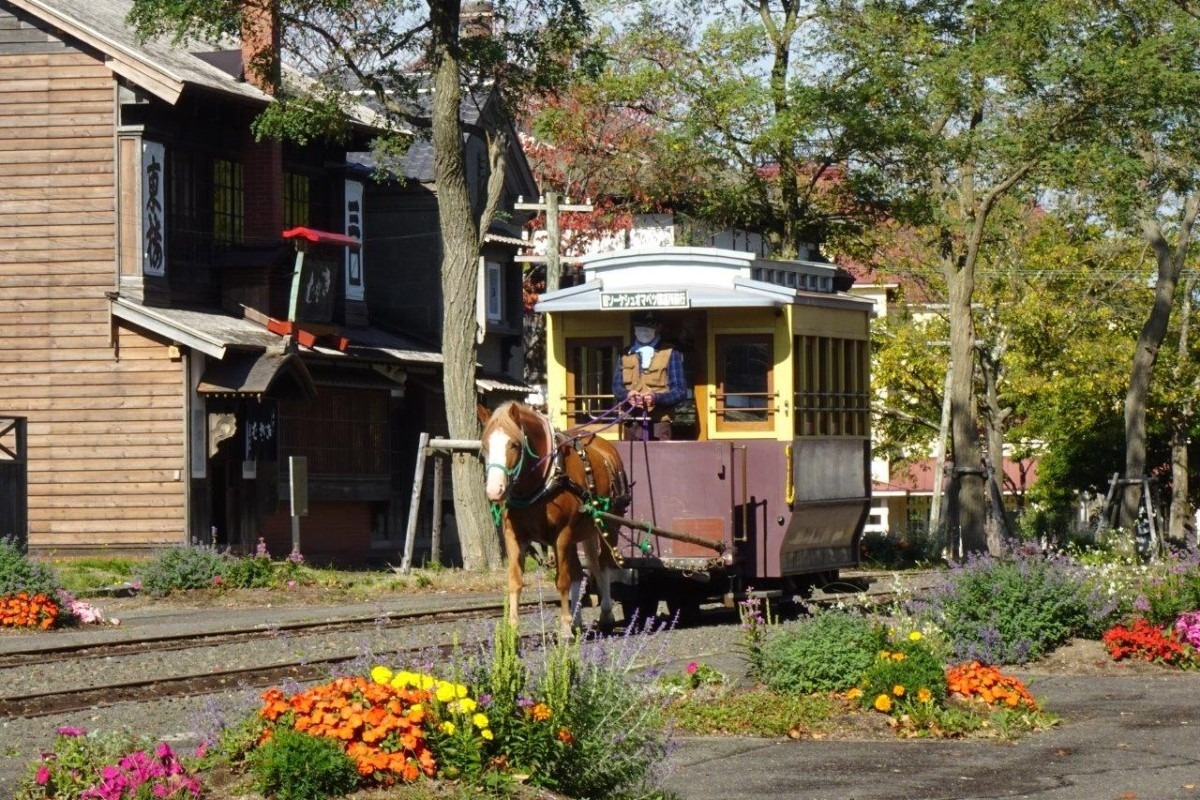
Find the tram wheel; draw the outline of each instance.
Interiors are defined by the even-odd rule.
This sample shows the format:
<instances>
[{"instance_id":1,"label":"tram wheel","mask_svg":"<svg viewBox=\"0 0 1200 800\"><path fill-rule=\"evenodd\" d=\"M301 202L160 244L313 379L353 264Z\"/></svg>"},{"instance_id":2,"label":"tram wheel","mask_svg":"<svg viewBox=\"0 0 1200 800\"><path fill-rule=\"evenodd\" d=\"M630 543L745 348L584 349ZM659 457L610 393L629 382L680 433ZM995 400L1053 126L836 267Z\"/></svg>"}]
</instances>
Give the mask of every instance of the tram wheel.
<instances>
[{"instance_id":1,"label":"tram wheel","mask_svg":"<svg viewBox=\"0 0 1200 800\"><path fill-rule=\"evenodd\" d=\"M636 617L639 627L647 622L655 619L658 613L659 597L657 591L644 585L637 585L629 589L621 600L621 605L625 623L627 624Z\"/></svg>"},{"instance_id":2,"label":"tram wheel","mask_svg":"<svg viewBox=\"0 0 1200 800\"><path fill-rule=\"evenodd\" d=\"M667 600L667 606L670 617L675 620L677 626L693 625L700 620L700 604L698 600L673 598Z\"/></svg>"}]
</instances>

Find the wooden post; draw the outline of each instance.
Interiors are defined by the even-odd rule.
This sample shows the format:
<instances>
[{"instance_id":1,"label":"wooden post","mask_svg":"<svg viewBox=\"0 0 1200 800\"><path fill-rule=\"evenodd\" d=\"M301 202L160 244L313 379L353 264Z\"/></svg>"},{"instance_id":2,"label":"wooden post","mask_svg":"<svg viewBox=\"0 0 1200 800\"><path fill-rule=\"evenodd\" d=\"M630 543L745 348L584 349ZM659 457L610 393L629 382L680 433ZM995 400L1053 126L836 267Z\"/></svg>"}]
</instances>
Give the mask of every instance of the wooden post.
<instances>
[{"instance_id":1,"label":"wooden post","mask_svg":"<svg viewBox=\"0 0 1200 800\"><path fill-rule=\"evenodd\" d=\"M411 497L409 514L407 522L401 571L405 574L411 573L412 558L417 526L427 447L430 439L428 432L421 432L419 439L413 488Z\"/></svg>"},{"instance_id":2,"label":"wooden post","mask_svg":"<svg viewBox=\"0 0 1200 800\"><path fill-rule=\"evenodd\" d=\"M441 549L443 486L443 474L444 460L448 457L441 453L435 453L433 463L433 503L432 518L431 551L430 563L441 565Z\"/></svg>"}]
</instances>

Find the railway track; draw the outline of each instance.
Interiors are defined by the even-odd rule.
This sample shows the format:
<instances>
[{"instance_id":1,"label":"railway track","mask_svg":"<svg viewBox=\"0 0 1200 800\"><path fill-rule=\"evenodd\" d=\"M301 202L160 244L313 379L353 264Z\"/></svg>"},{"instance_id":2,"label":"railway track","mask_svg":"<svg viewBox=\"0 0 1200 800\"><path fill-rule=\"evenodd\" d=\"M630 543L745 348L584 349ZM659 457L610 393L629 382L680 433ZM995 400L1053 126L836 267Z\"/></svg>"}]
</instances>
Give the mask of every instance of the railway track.
<instances>
[{"instance_id":1,"label":"railway track","mask_svg":"<svg viewBox=\"0 0 1200 800\"><path fill-rule=\"evenodd\" d=\"M489 603L456 610L393 612L350 618L230 629L215 633L158 635L114 643L53 646L6 653L0 657L0 688L11 684L5 677L24 671L93 662L98 679L79 686L55 685L53 689L0 691L0 719L52 717L127 703L154 702L272 686L287 682L304 684L328 678L338 664L348 663L364 655L360 645L352 638L365 633L402 632L407 639L440 640L437 645L391 646L370 653L378 661L399 663L418 654L448 656L451 638L460 636L468 624L499 617L503 609L502 603ZM867 584L857 578L826 587L804 601L811 606L853 605L866 606L885 605L903 596L926 590L935 573L907 575L902 584ZM339 638L343 641L329 654L268 658L269 663L232 667L203 667L200 657L188 658L188 651L209 653L208 663L221 662L213 653L285 639L288 652L299 652L306 641L326 643ZM171 653L174 662L194 667L172 674L162 663L132 666L138 659L162 660ZM728 621L733 611L714 609L700 619ZM114 681L105 676L126 676L140 669L154 674ZM470 648L479 641L460 641L458 646ZM538 637L528 637L527 645L535 648ZM527 610L540 604L533 600L525 605Z\"/></svg>"}]
</instances>

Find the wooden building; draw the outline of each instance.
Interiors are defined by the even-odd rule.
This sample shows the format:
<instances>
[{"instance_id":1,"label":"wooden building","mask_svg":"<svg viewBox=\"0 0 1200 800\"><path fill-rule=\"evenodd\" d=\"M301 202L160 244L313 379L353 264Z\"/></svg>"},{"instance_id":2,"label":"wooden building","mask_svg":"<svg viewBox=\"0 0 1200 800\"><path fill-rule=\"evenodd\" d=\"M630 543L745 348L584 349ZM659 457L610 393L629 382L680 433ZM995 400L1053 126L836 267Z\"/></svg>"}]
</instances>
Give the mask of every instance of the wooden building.
<instances>
[{"instance_id":1,"label":"wooden building","mask_svg":"<svg viewBox=\"0 0 1200 800\"><path fill-rule=\"evenodd\" d=\"M0 341L0 422L18 420L24 433L26 530L0 531L27 539L31 551L40 554L139 553L192 542L252 551L261 536L278 558L293 547L286 466L293 455L307 459L309 514L301 520L301 553L312 562L354 563L395 553L400 543L396 522L409 500L414 443L421 427L408 422L406 386L413 375L437 385L441 361L439 348L372 326L363 236L365 181L346 167L346 147L255 142L249 123L272 98L243 68L255 43L239 49L192 49L137 41L126 23L126 0L0 0ZM363 150L372 131L365 109L350 149Z\"/></svg>"}]
</instances>

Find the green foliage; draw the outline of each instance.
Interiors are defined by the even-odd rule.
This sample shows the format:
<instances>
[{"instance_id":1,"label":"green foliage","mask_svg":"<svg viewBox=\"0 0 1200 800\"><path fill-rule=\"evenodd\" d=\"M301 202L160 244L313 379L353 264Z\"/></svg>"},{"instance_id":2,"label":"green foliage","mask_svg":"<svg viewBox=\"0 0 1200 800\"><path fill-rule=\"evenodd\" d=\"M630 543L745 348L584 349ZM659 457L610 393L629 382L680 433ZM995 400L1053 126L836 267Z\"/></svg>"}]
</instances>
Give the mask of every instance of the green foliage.
<instances>
[{"instance_id":1,"label":"green foliage","mask_svg":"<svg viewBox=\"0 0 1200 800\"><path fill-rule=\"evenodd\" d=\"M936 538L923 533L907 533L895 531L888 533L864 533L861 544L862 558L865 563L880 569L903 569L940 562L942 558L941 553L941 544Z\"/></svg>"},{"instance_id":2,"label":"green foliage","mask_svg":"<svg viewBox=\"0 0 1200 800\"><path fill-rule=\"evenodd\" d=\"M32 594L43 593L54 598L60 584L56 575L51 568L29 558L23 543L14 537L8 536L0 538L0 596L15 594L23 591Z\"/></svg>"},{"instance_id":3,"label":"green foliage","mask_svg":"<svg viewBox=\"0 0 1200 800\"><path fill-rule=\"evenodd\" d=\"M948 583L931 594L928 604L919 609L943 631L957 660L976 660L993 665L1023 663L1037 659L1073 636L1098 636L1105 628L1115 609L1088 580L1084 570L1066 558L1044 556L1038 552L1013 551L999 558L988 556L969 556L965 563L948 574Z\"/></svg>"},{"instance_id":4,"label":"green foliage","mask_svg":"<svg viewBox=\"0 0 1200 800\"><path fill-rule=\"evenodd\" d=\"M157 597L164 597L175 591L206 588L214 586L214 579L222 576L227 566L227 559L211 547L189 546L165 550L152 560L141 566L138 571L143 591Z\"/></svg>"},{"instance_id":5,"label":"green foliage","mask_svg":"<svg viewBox=\"0 0 1200 800\"><path fill-rule=\"evenodd\" d=\"M276 729L271 739L256 750L250 760L256 788L265 795L281 800L325 800L330 797L346 795L356 790L359 783L359 776L354 762L336 741L322 737L316 737L284 727Z\"/></svg>"},{"instance_id":6,"label":"green foliage","mask_svg":"<svg viewBox=\"0 0 1200 800\"><path fill-rule=\"evenodd\" d=\"M862 691L861 703L868 708L874 707L877 699L882 695L890 698L894 714L899 715L913 711L921 714L921 707L933 703L940 703L947 694L947 682L943 664L919 634L912 634L919 638L904 638L879 653L875 661L865 672L859 686Z\"/></svg>"},{"instance_id":7,"label":"green foliage","mask_svg":"<svg viewBox=\"0 0 1200 800\"><path fill-rule=\"evenodd\" d=\"M836 700L826 695L782 696L766 689L758 689L727 693L716 699L709 695L695 695L679 697L668 706L667 713L678 729L695 734L719 734L774 737L785 735L795 729L813 732L825 730L836 710Z\"/></svg>"},{"instance_id":8,"label":"green foliage","mask_svg":"<svg viewBox=\"0 0 1200 800\"><path fill-rule=\"evenodd\" d=\"M1194 563L1184 565L1177 565L1173 568L1160 569L1143 583L1141 595L1137 607L1141 615L1150 622L1160 626L1172 625L1182 613L1200 609L1200 568Z\"/></svg>"},{"instance_id":9,"label":"green foliage","mask_svg":"<svg viewBox=\"0 0 1200 800\"><path fill-rule=\"evenodd\" d=\"M778 629L768 641L763 652L763 677L770 688L784 695L798 695L811 693L844 691L854 686L873 662L886 641L886 632L882 627L862 617L838 611L825 611L799 623L794 628Z\"/></svg>"},{"instance_id":10,"label":"green foliage","mask_svg":"<svg viewBox=\"0 0 1200 800\"><path fill-rule=\"evenodd\" d=\"M275 577L275 568L269 557L255 556L237 558L231 557L223 558L220 563L222 576L224 585L230 588L267 588L277 584Z\"/></svg>"},{"instance_id":11,"label":"green foliage","mask_svg":"<svg viewBox=\"0 0 1200 800\"><path fill-rule=\"evenodd\" d=\"M103 558L68 558L52 560L53 567L63 586L75 594L112 587L116 585L128 583L132 579L134 562L127 558L107 557Z\"/></svg>"}]
</instances>

